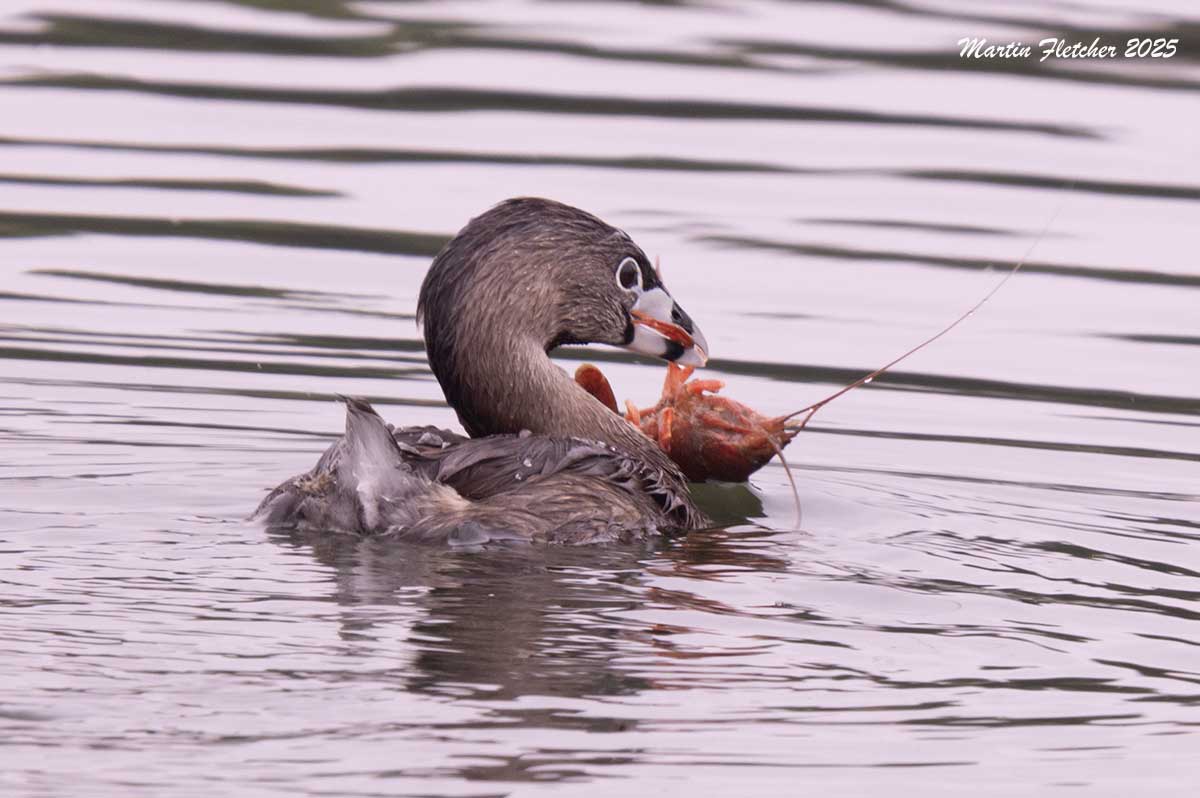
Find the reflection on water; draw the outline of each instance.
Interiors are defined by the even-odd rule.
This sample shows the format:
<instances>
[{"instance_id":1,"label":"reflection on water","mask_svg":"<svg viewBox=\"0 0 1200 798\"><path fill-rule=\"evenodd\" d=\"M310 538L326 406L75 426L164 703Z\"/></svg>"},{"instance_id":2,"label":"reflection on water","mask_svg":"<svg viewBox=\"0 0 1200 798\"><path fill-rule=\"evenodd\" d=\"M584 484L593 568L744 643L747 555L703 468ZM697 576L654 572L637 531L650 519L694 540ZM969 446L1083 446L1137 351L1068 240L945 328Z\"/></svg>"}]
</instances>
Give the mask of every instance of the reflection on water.
<instances>
[{"instance_id":1,"label":"reflection on water","mask_svg":"<svg viewBox=\"0 0 1200 798\"><path fill-rule=\"evenodd\" d=\"M480 795L701 784L704 792L853 795L882 789L915 794L1189 794L1194 791L1200 604L1200 390L1194 247L1200 168L1193 127L1200 19L1189 3L620 3L158 2L22 0L0 10L0 570L0 785L16 794L261 793ZM242 520L266 486L309 465L342 423L334 393L366 395L395 423L455 424L426 365L412 310L428 259L469 216L510 195L547 195L595 211L662 256L665 279L709 334L728 393L768 413L798 409L880 364L969 308L1062 209L1020 275L966 324L884 377L827 407L789 450L803 509L798 520L783 470L772 464L748 486L701 485L698 496L723 529L637 547L447 551L262 530ZM994 42L1179 37L1179 55L1169 60L961 60L954 42L969 35ZM561 362L601 361L620 395L644 403L660 389L661 368L619 352L565 349Z\"/></svg>"}]
</instances>

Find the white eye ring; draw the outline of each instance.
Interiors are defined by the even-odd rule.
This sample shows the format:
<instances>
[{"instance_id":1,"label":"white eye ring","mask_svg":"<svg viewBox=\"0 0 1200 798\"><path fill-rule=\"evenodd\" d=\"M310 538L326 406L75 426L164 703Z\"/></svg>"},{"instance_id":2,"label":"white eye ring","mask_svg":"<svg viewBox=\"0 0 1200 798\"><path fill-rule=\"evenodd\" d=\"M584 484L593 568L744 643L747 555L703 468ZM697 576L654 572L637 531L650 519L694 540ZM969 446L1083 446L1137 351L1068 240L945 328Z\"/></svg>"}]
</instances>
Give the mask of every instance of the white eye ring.
<instances>
[{"instance_id":1,"label":"white eye ring","mask_svg":"<svg viewBox=\"0 0 1200 798\"><path fill-rule=\"evenodd\" d=\"M631 257L627 257L621 261L616 270L615 275L617 286L626 291L642 290L642 275L640 267L635 259Z\"/></svg>"}]
</instances>

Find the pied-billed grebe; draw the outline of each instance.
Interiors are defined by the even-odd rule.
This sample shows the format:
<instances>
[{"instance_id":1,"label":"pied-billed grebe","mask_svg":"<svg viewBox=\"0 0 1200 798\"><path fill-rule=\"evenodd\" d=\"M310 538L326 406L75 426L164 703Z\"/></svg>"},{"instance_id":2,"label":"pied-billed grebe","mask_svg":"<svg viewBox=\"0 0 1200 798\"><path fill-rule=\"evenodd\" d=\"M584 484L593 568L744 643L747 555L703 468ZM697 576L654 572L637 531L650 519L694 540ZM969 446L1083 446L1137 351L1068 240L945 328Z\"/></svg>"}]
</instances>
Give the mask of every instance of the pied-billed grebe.
<instances>
[{"instance_id":1,"label":"pied-billed grebe","mask_svg":"<svg viewBox=\"0 0 1200 798\"><path fill-rule=\"evenodd\" d=\"M346 430L311 471L282 483L262 502L255 515L270 524L396 536L408 540L470 544L516 539L573 543L635 539L653 532L699 528L708 522L693 503L680 470L648 437L597 401L549 359L547 352L562 344L605 343L687 365L702 365L708 356L705 338L667 292L645 254L627 235L580 209L544 199L509 199L469 222L436 256L421 288L418 306L430 366L471 439L428 427L392 429L362 400L347 400Z\"/></svg>"}]
</instances>

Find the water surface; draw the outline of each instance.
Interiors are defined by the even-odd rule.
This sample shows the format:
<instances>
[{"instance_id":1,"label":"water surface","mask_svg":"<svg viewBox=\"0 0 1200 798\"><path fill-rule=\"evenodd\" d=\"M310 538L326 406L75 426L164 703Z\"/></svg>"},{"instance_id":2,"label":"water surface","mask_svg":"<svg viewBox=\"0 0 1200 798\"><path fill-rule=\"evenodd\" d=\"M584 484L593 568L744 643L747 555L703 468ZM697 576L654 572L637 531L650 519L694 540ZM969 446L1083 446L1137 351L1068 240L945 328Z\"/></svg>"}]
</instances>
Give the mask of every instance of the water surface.
<instances>
[{"instance_id":1,"label":"water surface","mask_svg":"<svg viewBox=\"0 0 1200 798\"><path fill-rule=\"evenodd\" d=\"M17 0L0 13L0 786L18 795L458 795L658 793L988 795L1193 795L1196 784L1200 693L1200 317L1197 9L1183 0L1028 3L871 2L489 3ZM811 403L936 331L980 298L1041 234L1025 270L971 320L885 377L827 407L789 450L804 511L798 525L784 471L773 463L747 487L705 487L702 499L728 528L633 548L447 551L268 532L243 520L268 486L309 466L342 424L334 393L368 395L394 423L456 424L427 367L412 311L429 257L471 215L510 195L544 195L584 207L626 230L662 263L667 284L705 331L729 394L771 413ZM1183 44L1170 61L962 61L953 42L976 34L997 40L1177 35ZM611 351L560 351L563 366L600 362L622 397L647 404L660 388L661 367Z\"/></svg>"}]
</instances>

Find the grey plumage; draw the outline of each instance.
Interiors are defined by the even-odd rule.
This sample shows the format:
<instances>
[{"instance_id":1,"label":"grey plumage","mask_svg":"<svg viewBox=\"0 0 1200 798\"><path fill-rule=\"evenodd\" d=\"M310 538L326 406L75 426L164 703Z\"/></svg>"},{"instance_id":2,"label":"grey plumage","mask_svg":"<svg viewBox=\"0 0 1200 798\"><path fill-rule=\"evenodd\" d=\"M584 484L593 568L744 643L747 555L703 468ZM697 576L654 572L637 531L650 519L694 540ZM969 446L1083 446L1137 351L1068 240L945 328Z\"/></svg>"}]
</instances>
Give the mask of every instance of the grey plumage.
<instances>
[{"instance_id":1,"label":"grey plumage","mask_svg":"<svg viewBox=\"0 0 1200 798\"><path fill-rule=\"evenodd\" d=\"M280 484L261 504L255 515L269 525L291 525L306 530L332 530L362 534L390 535L406 541L474 545L511 539L575 544L636 539L659 530L659 509L652 495L645 492L647 474L637 461L602 443L536 436L508 435L461 441L448 447L408 445L413 430L401 429L394 434L364 399L347 399L346 432L324 453L313 470Z\"/></svg>"}]
</instances>

